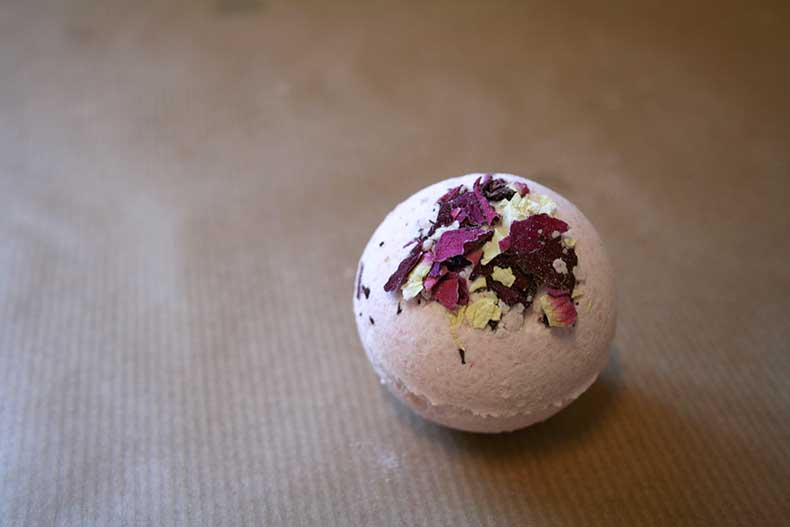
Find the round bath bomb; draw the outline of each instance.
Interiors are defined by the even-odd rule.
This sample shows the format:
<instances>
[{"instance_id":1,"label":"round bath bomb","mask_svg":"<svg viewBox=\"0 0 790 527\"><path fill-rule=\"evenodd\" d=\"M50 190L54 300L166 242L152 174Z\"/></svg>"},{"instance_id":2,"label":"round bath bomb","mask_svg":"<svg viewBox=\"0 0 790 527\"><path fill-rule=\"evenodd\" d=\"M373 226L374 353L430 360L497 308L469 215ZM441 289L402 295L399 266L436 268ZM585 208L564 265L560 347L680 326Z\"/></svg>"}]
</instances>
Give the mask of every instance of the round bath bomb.
<instances>
[{"instance_id":1,"label":"round bath bomb","mask_svg":"<svg viewBox=\"0 0 790 527\"><path fill-rule=\"evenodd\" d=\"M494 433L519 429L548 418L573 401L594 382L607 361L616 321L616 297L612 271L595 228L573 204L547 187L512 174L471 174L430 185L398 205L376 229L361 257L357 273L353 303L360 340L376 373L386 387L416 413L434 422L465 431Z\"/></svg>"}]
</instances>

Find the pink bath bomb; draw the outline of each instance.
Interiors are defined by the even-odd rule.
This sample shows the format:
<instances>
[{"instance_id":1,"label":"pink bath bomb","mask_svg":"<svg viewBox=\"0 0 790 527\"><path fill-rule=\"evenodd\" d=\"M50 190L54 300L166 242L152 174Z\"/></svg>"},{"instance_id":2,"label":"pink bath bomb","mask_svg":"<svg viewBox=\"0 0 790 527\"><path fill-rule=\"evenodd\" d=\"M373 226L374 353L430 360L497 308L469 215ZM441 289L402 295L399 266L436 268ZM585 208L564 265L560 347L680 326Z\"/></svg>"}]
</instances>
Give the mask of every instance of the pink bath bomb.
<instances>
[{"instance_id":1,"label":"pink bath bomb","mask_svg":"<svg viewBox=\"0 0 790 527\"><path fill-rule=\"evenodd\" d=\"M531 306L509 306L499 299L500 319L482 328L470 324L425 291L407 300L400 287L388 292L383 286L415 247L407 243L429 232L438 210L437 201L451 189L464 184L470 193L481 174L470 174L437 183L421 190L395 207L373 233L360 259L353 303L359 337L375 372L386 387L407 406L426 419L445 426L466 431L492 433L516 430L547 419L581 395L595 380L607 362L616 322L616 297L613 273L600 238L591 223L571 202L545 186L511 174L492 174L517 189L529 188L529 196L548 198L552 216L568 224L569 230L563 236L578 258L578 264L570 270L561 262L554 266L560 272L573 273L576 281L572 299L561 297L562 309L575 309L575 323L568 327L549 327L545 309L555 300L544 283L537 288ZM478 290L469 294L469 305L480 295L493 296L493 291ZM423 244L430 253L431 241ZM467 275L465 285L474 283Z\"/></svg>"}]
</instances>

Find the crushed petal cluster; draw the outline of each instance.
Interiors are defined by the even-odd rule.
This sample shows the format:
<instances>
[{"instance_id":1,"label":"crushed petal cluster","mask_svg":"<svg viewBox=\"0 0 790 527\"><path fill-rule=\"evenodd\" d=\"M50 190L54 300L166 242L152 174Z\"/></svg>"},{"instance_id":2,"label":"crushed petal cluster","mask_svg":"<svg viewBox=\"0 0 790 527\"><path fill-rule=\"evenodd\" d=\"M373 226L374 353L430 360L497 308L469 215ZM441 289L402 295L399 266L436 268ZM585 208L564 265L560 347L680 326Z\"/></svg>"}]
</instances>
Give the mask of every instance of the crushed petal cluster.
<instances>
[{"instance_id":1,"label":"crushed petal cluster","mask_svg":"<svg viewBox=\"0 0 790 527\"><path fill-rule=\"evenodd\" d=\"M462 323L481 329L488 327L495 329L504 312L520 304L528 309L536 300L543 313L542 321L551 327L569 327L575 324L577 316L574 299L575 277L573 271L578 264L574 240L569 236L569 224L554 216L557 206L548 196L532 193L525 183L504 181L489 174L478 178L471 189L462 185L450 189L437 200L436 216L428 230L409 243L410 251L384 285L384 291L395 292L400 288L404 301L419 297L437 302L445 308L456 326Z\"/></svg>"}]
</instances>

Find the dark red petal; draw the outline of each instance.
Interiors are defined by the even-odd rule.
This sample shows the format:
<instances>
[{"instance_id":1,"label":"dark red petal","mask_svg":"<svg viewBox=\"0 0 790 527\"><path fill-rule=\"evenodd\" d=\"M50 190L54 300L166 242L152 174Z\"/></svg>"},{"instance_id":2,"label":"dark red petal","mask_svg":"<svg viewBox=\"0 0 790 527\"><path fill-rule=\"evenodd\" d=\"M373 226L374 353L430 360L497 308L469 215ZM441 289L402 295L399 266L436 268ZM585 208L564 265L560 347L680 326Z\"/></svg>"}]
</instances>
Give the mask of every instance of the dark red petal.
<instances>
[{"instance_id":1,"label":"dark red petal","mask_svg":"<svg viewBox=\"0 0 790 527\"><path fill-rule=\"evenodd\" d=\"M577 258L574 250L565 248L559 236L551 237L554 231L561 233L568 231L568 224L562 221L544 214L538 214L521 221L513 222L510 235L511 239L510 251L518 256L518 265L527 272L536 276L552 288L572 291L575 284L575 278L571 271L577 265ZM569 273L559 273L554 269L553 262L557 259L564 261Z\"/></svg>"},{"instance_id":2,"label":"dark red petal","mask_svg":"<svg viewBox=\"0 0 790 527\"><path fill-rule=\"evenodd\" d=\"M523 271L518 264L518 256L510 254L503 253L494 258L488 265L484 275L487 277L487 284L490 289L494 290L501 299L510 305L521 303L526 307L530 306L535 296L537 289L537 283L534 276ZM494 266L501 267L506 267L510 268L515 277L514 283L509 287L495 280L490 276Z\"/></svg>"},{"instance_id":3,"label":"dark red petal","mask_svg":"<svg viewBox=\"0 0 790 527\"><path fill-rule=\"evenodd\" d=\"M480 248L469 252L464 256L473 266L477 265L480 260L482 256L483 252L482 248Z\"/></svg>"},{"instance_id":4,"label":"dark red petal","mask_svg":"<svg viewBox=\"0 0 790 527\"><path fill-rule=\"evenodd\" d=\"M410 272L415 267L422 257L422 251L421 244L417 244L412 249L408 256L401 261L397 269L389 278L384 286L384 290L388 292L397 289L405 283Z\"/></svg>"},{"instance_id":5,"label":"dark red petal","mask_svg":"<svg viewBox=\"0 0 790 527\"><path fill-rule=\"evenodd\" d=\"M514 221L511 226L510 234L511 240L511 246L517 253L527 253L540 249L540 242L546 240L555 240L560 241L559 237L555 239L551 237L551 232L556 231L563 233L568 230L568 224L561 220L552 217L546 214L538 214L529 217L524 220Z\"/></svg>"},{"instance_id":6,"label":"dark red petal","mask_svg":"<svg viewBox=\"0 0 790 527\"><path fill-rule=\"evenodd\" d=\"M458 289L459 292L458 305L467 305L469 301L469 296L467 280L464 278L459 276L458 281L459 286Z\"/></svg>"},{"instance_id":7,"label":"dark red petal","mask_svg":"<svg viewBox=\"0 0 790 527\"><path fill-rule=\"evenodd\" d=\"M433 288L433 298L449 310L453 310L458 306L459 296L459 276L455 273L449 273Z\"/></svg>"},{"instance_id":8,"label":"dark red petal","mask_svg":"<svg viewBox=\"0 0 790 527\"><path fill-rule=\"evenodd\" d=\"M500 300L511 306L515 305L522 301L522 300L518 292L493 279L490 276L486 278L486 286L494 292Z\"/></svg>"}]
</instances>

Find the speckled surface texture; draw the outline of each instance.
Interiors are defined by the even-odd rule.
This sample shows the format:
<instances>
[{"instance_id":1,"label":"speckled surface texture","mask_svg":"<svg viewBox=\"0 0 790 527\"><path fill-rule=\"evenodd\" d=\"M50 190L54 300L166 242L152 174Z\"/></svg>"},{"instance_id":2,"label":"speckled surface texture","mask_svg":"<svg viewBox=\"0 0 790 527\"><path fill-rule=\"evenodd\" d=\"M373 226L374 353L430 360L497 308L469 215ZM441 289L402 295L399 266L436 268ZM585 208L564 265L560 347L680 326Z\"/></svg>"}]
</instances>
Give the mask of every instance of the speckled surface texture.
<instances>
[{"instance_id":1,"label":"speckled surface texture","mask_svg":"<svg viewBox=\"0 0 790 527\"><path fill-rule=\"evenodd\" d=\"M8 0L0 6L0 527L425 525L430 526L785 526L790 515L790 352L790 211L790 9L785 2L386 2L223 0L121 2L113 0ZM418 418L379 384L359 340L349 298L360 254L375 227L396 204L436 181L475 171L515 172L556 190L583 210L603 239L617 281L618 322L609 361L597 381L571 406L544 422L511 434L483 435L451 431Z\"/></svg>"},{"instance_id":2,"label":"speckled surface texture","mask_svg":"<svg viewBox=\"0 0 790 527\"><path fill-rule=\"evenodd\" d=\"M505 174L494 175L509 182L520 181L528 184L532 192L550 197L557 203L556 217L568 223L577 242L576 249L579 260L579 276L584 277L577 325L574 329L548 328L542 324L531 305L522 317L524 321L519 331L509 331L504 324L495 331L476 329L464 324L455 331L465 350L465 364L461 364L457 346L451 337L446 309L436 302L402 301L402 295L384 292L383 285L409 251L404 245L415 238L420 227L427 229L435 216L432 209L437 199L449 189L462 184L471 189L475 179L484 174L472 174L436 183L418 192L392 210L372 235L360 259L362 273L357 283L370 289L370 294L354 295L353 307L361 340L375 369L383 382L419 412L443 424L472 431L495 432L523 427L548 417L571 402L591 384L606 364L616 319L616 296L611 267L598 233L578 209L553 191L531 181Z\"/></svg>"}]
</instances>

